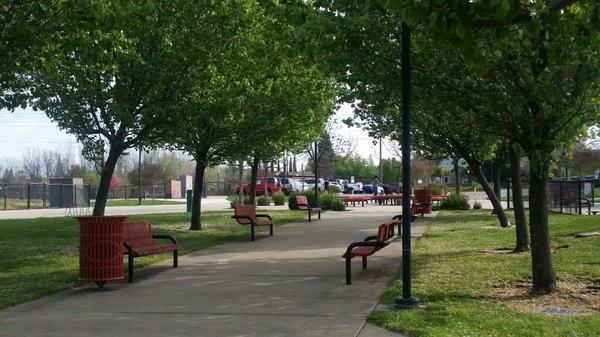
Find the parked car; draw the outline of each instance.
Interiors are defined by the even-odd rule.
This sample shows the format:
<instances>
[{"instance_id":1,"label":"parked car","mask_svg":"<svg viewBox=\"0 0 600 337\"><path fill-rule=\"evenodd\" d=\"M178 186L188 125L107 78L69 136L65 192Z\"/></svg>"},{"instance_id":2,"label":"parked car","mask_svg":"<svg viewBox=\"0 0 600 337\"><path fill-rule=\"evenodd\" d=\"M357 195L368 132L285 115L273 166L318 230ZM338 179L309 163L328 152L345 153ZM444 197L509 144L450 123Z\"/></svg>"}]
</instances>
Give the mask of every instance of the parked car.
<instances>
[{"instance_id":1,"label":"parked car","mask_svg":"<svg viewBox=\"0 0 600 337\"><path fill-rule=\"evenodd\" d=\"M269 177L265 180L264 178L257 179L256 190L256 195L269 195L269 196L282 191L281 185L275 177ZM250 183L246 183L242 185L243 193L245 195L250 194ZM236 194L239 193L239 187L236 191Z\"/></svg>"},{"instance_id":2,"label":"parked car","mask_svg":"<svg viewBox=\"0 0 600 337\"><path fill-rule=\"evenodd\" d=\"M295 191L298 191L296 180L292 178L278 178L278 181L282 188L282 192L287 195L288 195Z\"/></svg>"},{"instance_id":3,"label":"parked car","mask_svg":"<svg viewBox=\"0 0 600 337\"><path fill-rule=\"evenodd\" d=\"M392 182L388 184L387 184L389 191L389 193L402 193L402 183L400 182Z\"/></svg>"},{"instance_id":4,"label":"parked car","mask_svg":"<svg viewBox=\"0 0 600 337\"><path fill-rule=\"evenodd\" d=\"M352 194L353 193L362 193L363 191L363 184L360 182L356 182L352 183L348 182L345 182L344 187L343 189L344 193Z\"/></svg>"},{"instance_id":5,"label":"parked car","mask_svg":"<svg viewBox=\"0 0 600 337\"><path fill-rule=\"evenodd\" d=\"M334 181L329 181L329 188L331 192L333 186L334 190L336 188L340 190L338 191L343 191L343 188L338 182Z\"/></svg>"},{"instance_id":6,"label":"parked car","mask_svg":"<svg viewBox=\"0 0 600 337\"><path fill-rule=\"evenodd\" d=\"M310 179L304 179L303 182L306 186L307 185L309 186L304 190L314 188L315 184L315 179ZM323 178L319 178L317 184L319 190L324 190L325 186L325 181Z\"/></svg>"},{"instance_id":7,"label":"parked car","mask_svg":"<svg viewBox=\"0 0 600 337\"><path fill-rule=\"evenodd\" d=\"M363 187L363 193L368 194L374 194L373 185L371 184L364 184ZM380 184L377 189L378 189L378 193L379 195L384 194L384 189Z\"/></svg>"}]
</instances>

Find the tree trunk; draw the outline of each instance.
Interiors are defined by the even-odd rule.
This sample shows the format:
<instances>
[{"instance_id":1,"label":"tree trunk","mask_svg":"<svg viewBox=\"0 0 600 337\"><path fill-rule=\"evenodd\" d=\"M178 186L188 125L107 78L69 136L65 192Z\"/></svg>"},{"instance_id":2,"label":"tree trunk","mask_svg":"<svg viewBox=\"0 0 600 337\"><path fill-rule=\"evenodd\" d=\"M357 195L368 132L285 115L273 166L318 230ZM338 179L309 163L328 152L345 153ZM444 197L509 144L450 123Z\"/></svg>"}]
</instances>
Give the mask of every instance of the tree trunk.
<instances>
[{"instance_id":1,"label":"tree trunk","mask_svg":"<svg viewBox=\"0 0 600 337\"><path fill-rule=\"evenodd\" d=\"M117 162L122 152L122 148L123 147L111 144L108 157L102 168L101 177L96 195L93 213L94 216L103 216L104 214L109 192L110 184L114 171Z\"/></svg>"},{"instance_id":2,"label":"tree trunk","mask_svg":"<svg viewBox=\"0 0 600 337\"><path fill-rule=\"evenodd\" d=\"M459 158L455 158L453 162L455 174L455 185L456 193L458 194L460 193L461 185L460 181L459 162Z\"/></svg>"},{"instance_id":3,"label":"tree trunk","mask_svg":"<svg viewBox=\"0 0 600 337\"><path fill-rule=\"evenodd\" d=\"M263 161L264 169L264 179L265 187L263 190L263 195L268 195L268 183L267 185L268 170L269 166L267 162L265 161Z\"/></svg>"},{"instance_id":4,"label":"tree trunk","mask_svg":"<svg viewBox=\"0 0 600 337\"><path fill-rule=\"evenodd\" d=\"M293 155L293 170L294 172L298 172L297 166L297 162L296 155Z\"/></svg>"},{"instance_id":5,"label":"tree trunk","mask_svg":"<svg viewBox=\"0 0 600 337\"><path fill-rule=\"evenodd\" d=\"M502 228L510 227L510 223L502 206L500 201L494 192L492 187L486 178L481 169L481 165L479 162L465 158L473 171L478 181L482 186L488 197L492 203L493 207L497 210L496 214Z\"/></svg>"},{"instance_id":6,"label":"tree trunk","mask_svg":"<svg viewBox=\"0 0 600 337\"><path fill-rule=\"evenodd\" d=\"M547 207L547 191L549 163L536 163L534 157L529 155L530 163L530 185L529 200L531 252L532 258L533 290L533 294L540 295L554 292L556 289L556 278L551 254L549 236L548 212Z\"/></svg>"},{"instance_id":7,"label":"tree trunk","mask_svg":"<svg viewBox=\"0 0 600 337\"><path fill-rule=\"evenodd\" d=\"M244 168L243 161L240 161L239 164L238 183L238 193L240 204L243 204L243 194L244 196L243 187L243 170Z\"/></svg>"},{"instance_id":8,"label":"tree trunk","mask_svg":"<svg viewBox=\"0 0 600 337\"><path fill-rule=\"evenodd\" d=\"M207 165L203 162L196 159L196 164L195 179L193 187L192 213L191 224L189 230L201 230L201 206L202 194L204 182L204 173Z\"/></svg>"},{"instance_id":9,"label":"tree trunk","mask_svg":"<svg viewBox=\"0 0 600 337\"><path fill-rule=\"evenodd\" d=\"M516 245L514 251L517 252L529 251L529 235L528 231L523 198L522 191L522 186L520 178L520 159L519 152L512 147L509 149L510 163L510 171L513 196L513 209L515 217L516 237Z\"/></svg>"},{"instance_id":10,"label":"tree trunk","mask_svg":"<svg viewBox=\"0 0 600 337\"><path fill-rule=\"evenodd\" d=\"M249 199L250 197L249 204L254 205L255 205L256 193L256 186L258 171L259 161L258 157L255 156L251 164L251 173Z\"/></svg>"},{"instance_id":11,"label":"tree trunk","mask_svg":"<svg viewBox=\"0 0 600 337\"><path fill-rule=\"evenodd\" d=\"M492 177L491 177L493 184L493 191L499 200L501 200L501 168L503 163L502 160L501 160L496 157L493 162L492 171ZM497 214L497 210L495 206L491 214ZM500 155L496 154L496 156Z\"/></svg>"}]
</instances>

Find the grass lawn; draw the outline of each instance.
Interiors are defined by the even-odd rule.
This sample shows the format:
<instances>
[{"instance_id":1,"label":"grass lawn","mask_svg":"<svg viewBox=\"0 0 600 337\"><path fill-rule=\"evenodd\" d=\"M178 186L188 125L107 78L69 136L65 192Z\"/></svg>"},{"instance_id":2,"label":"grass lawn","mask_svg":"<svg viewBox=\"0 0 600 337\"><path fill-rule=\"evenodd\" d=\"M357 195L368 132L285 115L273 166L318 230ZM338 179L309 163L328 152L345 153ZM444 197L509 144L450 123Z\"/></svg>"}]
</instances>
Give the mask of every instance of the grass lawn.
<instances>
[{"instance_id":1,"label":"grass lawn","mask_svg":"<svg viewBox=\"0 0 600 337\"><path fill-rule=\"evenodd\" d=\"M600 307L598 289L600 285L600 237L575 238L576 233L600 230L600 217L586 216L550 215L551 238L554 249L553 257L557 274L563 285L580 284L592 286L591 311L588 315L577 317L557 317L539 313L527 304L533 302L527 294L530 276L530 253L516 254L493 250L514 246L514 229L501 229L497 224L497 220L486 211L474 211L456 212L445 211L440 214L414 249L413 294L421 299L424 309L400 312L373 311L368 320L387 329L415 336L585 336L600 336ZM401 278L396 278L390 284L381 298L381 303L392 304L395 296L401 295ZM552 302L547 296L536 301L545 306ZM510 296L510 289L523 294ZM570 298L567 302L576 303L577 299Z\"/></svg>"},{"instance_id":2,"label":"grass lawn","mask_svg":"<svg viewBox=\"0 0 600 337\"><path fill-rule=\"evenodd\" d=\"M38 218L30 219L0 220L0 293L0 309L68 289L79 285L77 248L78 240L78 226L76 220L69 218ZM153 223L153 229L156 234L170 234L176 237L180 246L180 255L209 247L227 241L249 238L249 227L236 224L230 217L233 212L221 211L217 212L204 212L202 218L204 231L188 231L190 214L185 213L133 215L128 219L147 219ZM305 216L305 211L268 211L278 225L294 221ZM136 258L136 267L144 266L152 263L171 258L171 253L140 258ZM269 229L258 227L258 233Z\"/></svg>"}]
</instances>

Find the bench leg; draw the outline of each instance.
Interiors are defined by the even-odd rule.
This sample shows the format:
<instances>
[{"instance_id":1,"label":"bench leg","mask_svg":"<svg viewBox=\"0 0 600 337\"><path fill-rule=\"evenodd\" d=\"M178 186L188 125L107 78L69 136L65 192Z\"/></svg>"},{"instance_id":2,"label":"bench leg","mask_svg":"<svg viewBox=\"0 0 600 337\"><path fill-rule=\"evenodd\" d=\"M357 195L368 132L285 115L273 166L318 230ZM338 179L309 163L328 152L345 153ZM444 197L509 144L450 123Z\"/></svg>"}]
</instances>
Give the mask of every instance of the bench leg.
<instances>
[{"instance_id":1,"label":"bench leg","mask_svg":"<svg viewBox=\"0 0 600 337\"><path fill-rule=\"evenodd\" d=\"M349 285L351 284L351 257L347 256L346 259L345 263L346 265L346 284Z\"/></svg>"},{"instance_id":2,"label":"bench leg","mask_svg":"<svg viewBox=\"0 0 600 337\"><path fill-rule=\"evenodd\" d=\"M318 219L321 219L321 212L319 209L318 214Z\"/></svg>"},{"instance_id":3,"label":"bench leg","mask_svg":"<svg viewBox=\"0 0 600 337\"><path fill-rule=\"evenodd\" d=\"M273 236L273 224L271 224L270 227L270 236Z\"/></svg>"},{"instance_id":4,"label":"bench leg","mask_svg":"<svg viewBox=\"0 0 600 337\"><path fill-rule=\"evenodd\" d=\"M130 254L128 254L128 281L130 284L133 280L133 270L134 264L133 260L134 260L132 255Z\"/></svg>"},{"instance_id":5,"label":"bench leg","mask_svg":"<svg viewBox=\"0 0 600 337\"><path fill-rule=\"evenodd\" d=\"M255 239L255 228L253 222L251 225L251 241L254 241Z\"/></svg>"},{"instance_id":6,"label":"bench leg","mask_svg":"<svg viewBox=\"0 0 600 337\"><path fill-rule=\"evenodd\" d=\"M367 258L368 257L364 256L362 258L362 268L365 269L367 268Z\"/></svg>"},{"instance_id":7,"label":"bench leg","mask_svg":"<svg viewBox=\"0 0 600 337\"><path fill-rule=\"evenodd\" d=\"M308 222L311 222L311 211L309 208L308 213Z\"/></svg>"},{"instance_id":8,"label":"bench leg","mask_svg":"<svg viewBox=\"0 0 600 337\"><path fill-rule=\"evenodd\" d=\"M173 253L173 267L176 268L178 267L178 250L174 250Z\"/></svg>"}]
</instances>

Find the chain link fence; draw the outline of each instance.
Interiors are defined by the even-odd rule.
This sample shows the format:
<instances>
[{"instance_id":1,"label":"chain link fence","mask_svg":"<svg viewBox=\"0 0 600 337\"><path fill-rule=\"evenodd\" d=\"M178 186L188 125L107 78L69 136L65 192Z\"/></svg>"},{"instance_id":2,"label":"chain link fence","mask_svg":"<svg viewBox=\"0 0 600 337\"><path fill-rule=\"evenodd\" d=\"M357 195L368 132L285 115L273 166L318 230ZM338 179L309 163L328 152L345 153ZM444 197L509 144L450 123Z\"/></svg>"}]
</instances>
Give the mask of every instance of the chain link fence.
<instances>
[{"instance_id":1,"label":"chain link fence","mask_svg":"<svg viewBox=\"0 0 600 337\"><path fill-rule=\"evenodd\" d=\"M82 185L66 184L56 184L33 183L29 184L0 184L0 209L5 210L49 208L86 207L90 205L90 186L86 184Z\"/></svg>"},{"instance_id":2,"label":"chain link fence","mask_svg":"<svg viewBox=\"0 0 600 337\"><path fill-rule=\"evenodd\" d=\"M0 184L0 210L9 210L55 208L87 207L92 206L97 194L97 188L93 188L88 184L79 185L67 184L29 183L31 184ZM109 189L108 200L137 200L141 190L141 198L147 200L165 200L175 198L185 198L186 194L185 187L175 195L168 189L166 184L154 184L146 186L130 185ZM237 184L228 181L209 181L204 183L203 196L227 196Z\"/></svg>"}]
</instances>

